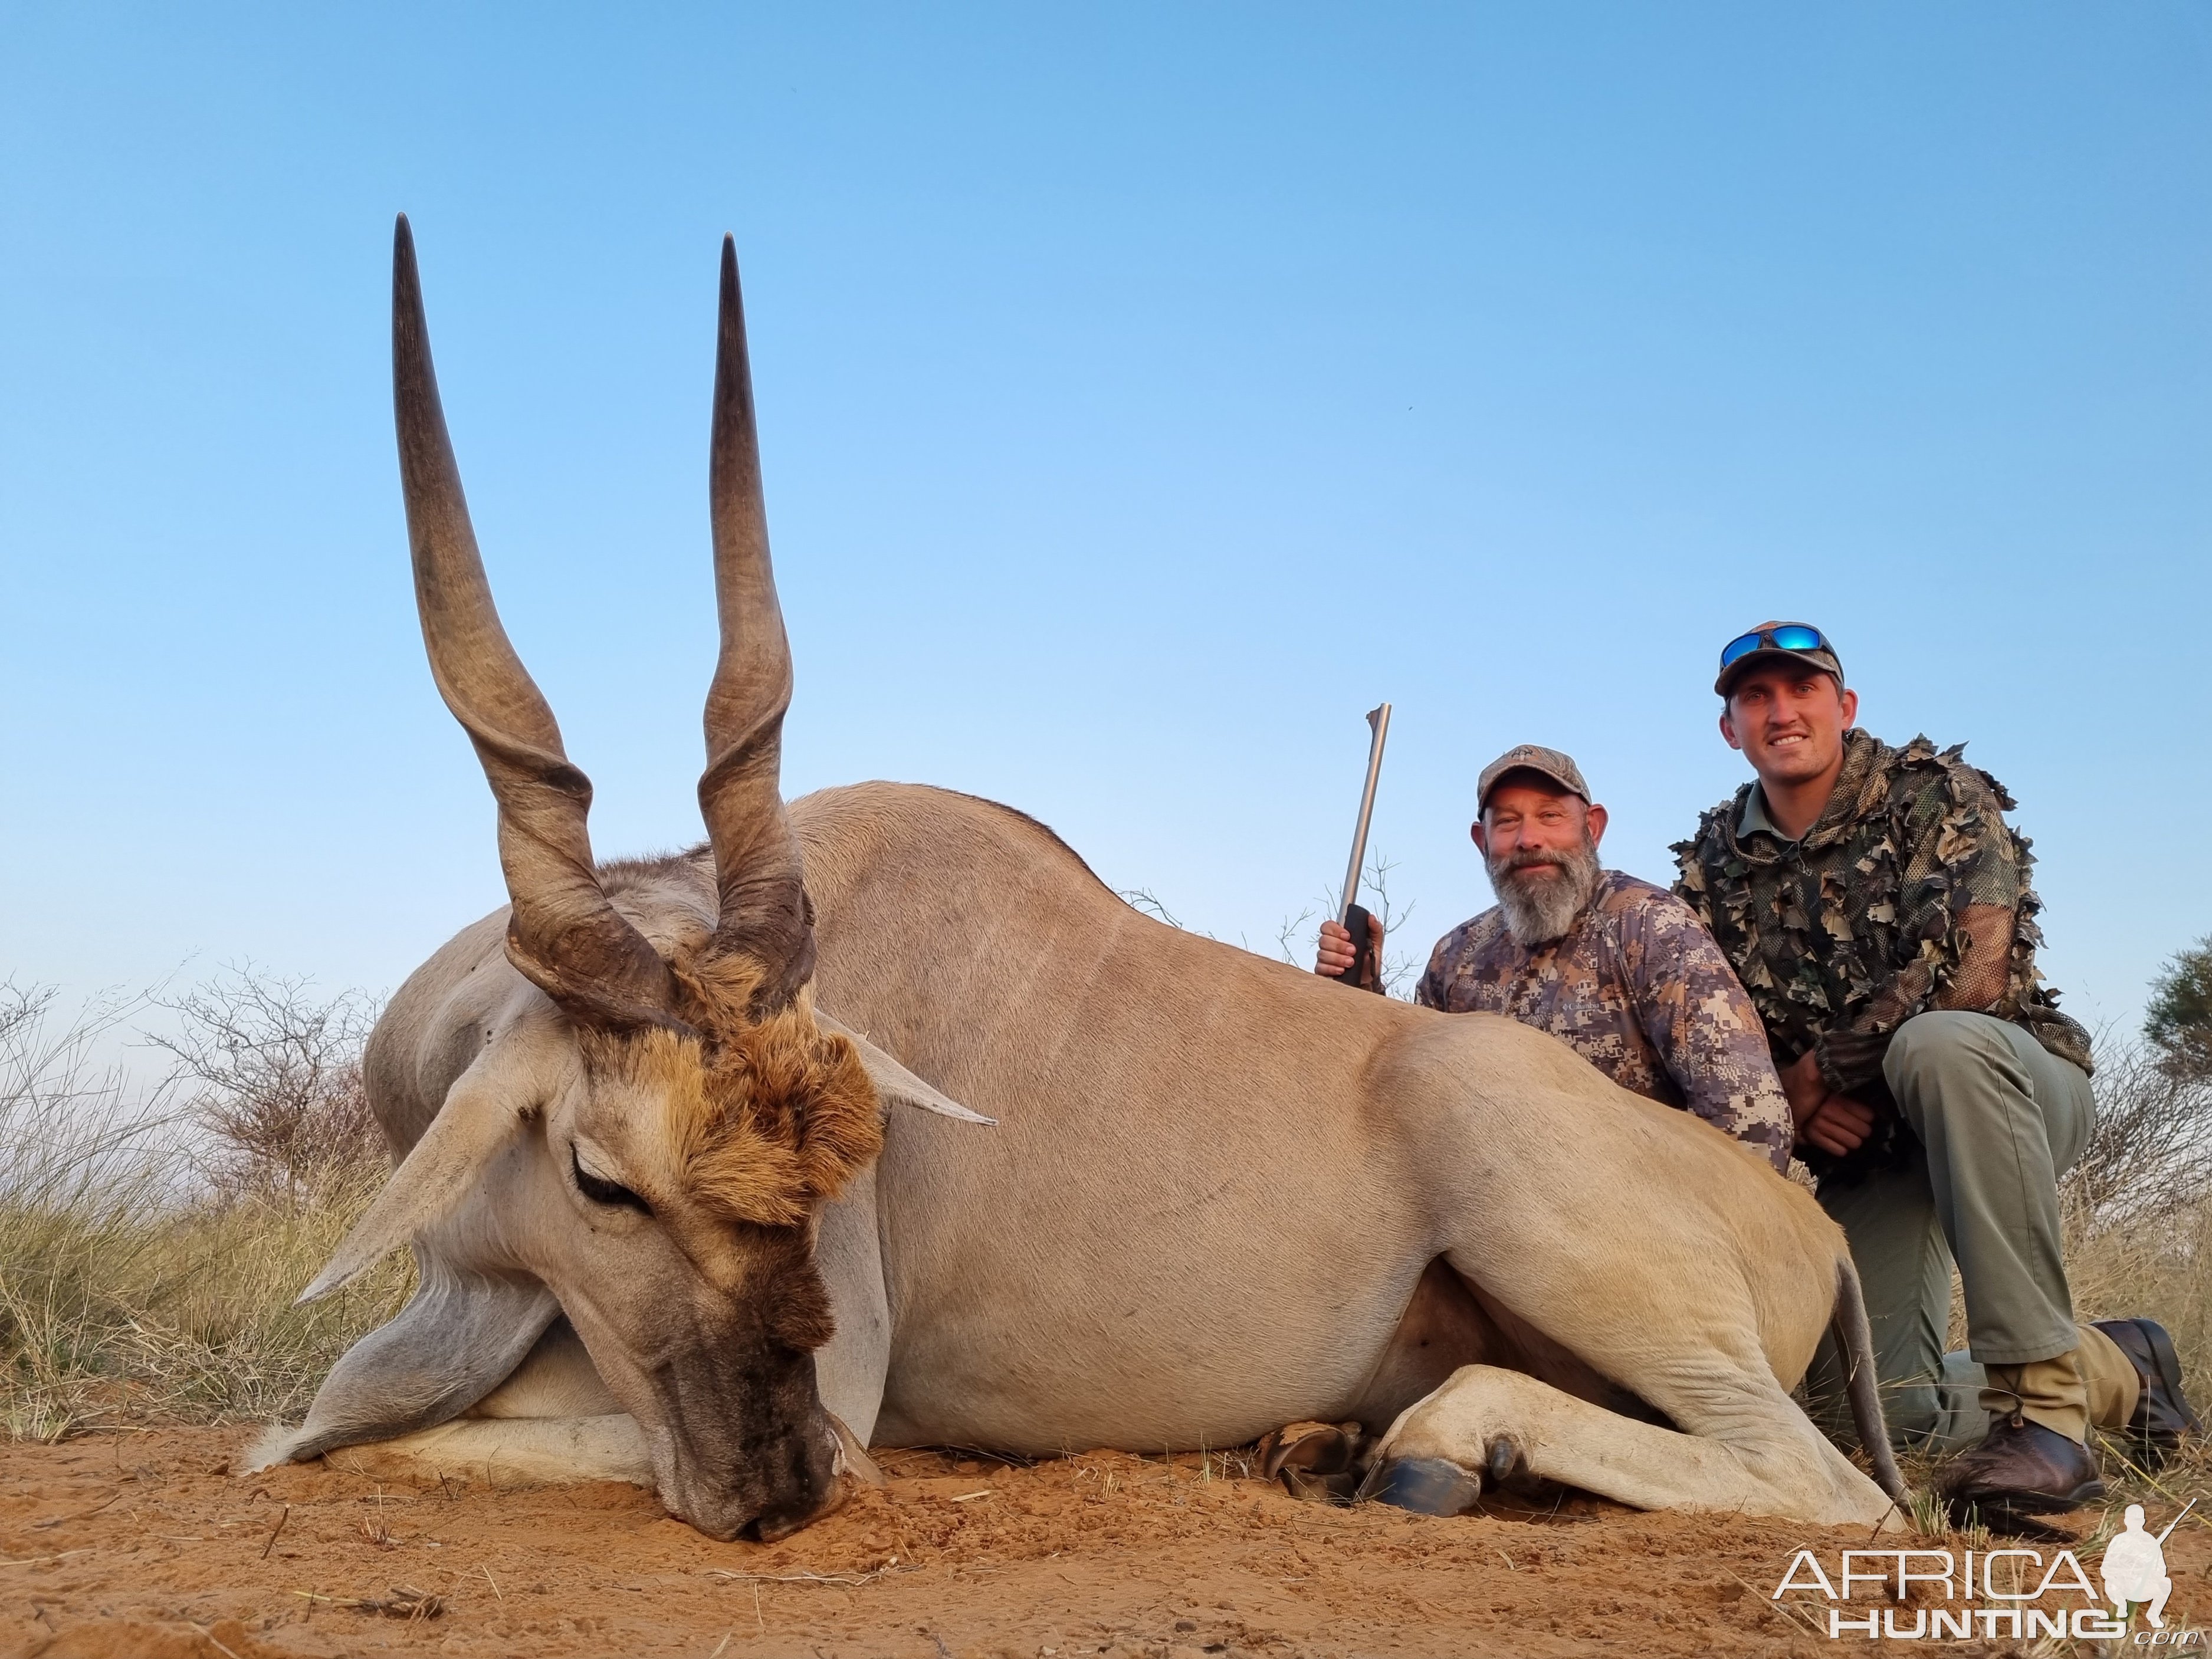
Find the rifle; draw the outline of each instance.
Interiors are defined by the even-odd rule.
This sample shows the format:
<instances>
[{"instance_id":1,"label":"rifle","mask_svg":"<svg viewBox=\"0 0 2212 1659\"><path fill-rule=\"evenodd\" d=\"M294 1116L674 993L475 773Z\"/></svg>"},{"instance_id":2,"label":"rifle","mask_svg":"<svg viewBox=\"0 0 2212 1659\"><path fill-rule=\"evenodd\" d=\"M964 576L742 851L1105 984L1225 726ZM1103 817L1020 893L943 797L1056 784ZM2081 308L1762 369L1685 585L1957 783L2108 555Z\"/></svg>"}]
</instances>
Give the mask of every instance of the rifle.
<instances>
[{"instance_id":1,"label":"rifle","mask_svg":"<svg viewBox=\"0 0 2212 1659\"><path fill-rule=\"evenodd\" d=\"M1341 978L1343 982L1367 991L1381 992L1380 968L1371 938L1371 915L1357 902L1368 837L1392 706L1385 702L1364 716L1372 733L1365 781L1339 914L1339 921L1351 935L1356 958Z\"/></svg>"},{"instance_id":2,"label":"rifle","mask_svg":"<svg viewBox=\"0 0 2212 1659\"><path fill-rule=\"evenodd\" d=\"M2187 1513L2195 1507L2197 1499L2192 1498L2181 1512L2156 1536L2156 1541L2161 1546Z\"/></svg>"}]
</instances>

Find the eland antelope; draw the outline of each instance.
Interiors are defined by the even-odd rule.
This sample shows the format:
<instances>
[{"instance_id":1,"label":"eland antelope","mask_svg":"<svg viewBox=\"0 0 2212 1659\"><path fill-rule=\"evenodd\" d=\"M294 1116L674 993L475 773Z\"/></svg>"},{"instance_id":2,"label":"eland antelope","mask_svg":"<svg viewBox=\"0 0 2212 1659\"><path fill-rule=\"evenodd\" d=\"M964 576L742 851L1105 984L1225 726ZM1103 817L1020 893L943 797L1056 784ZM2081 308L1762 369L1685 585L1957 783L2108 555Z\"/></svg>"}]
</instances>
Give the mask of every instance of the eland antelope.
<instances>
[{"instance_id":1,"label":"eland antelope","mask_svg":"<svg viewBox=\"0 0 2212 1659\"><path fill-rule=\"evenodd\" d=\"M1042 824L1006 807L933 788L872 782L783 803L778 757L793 674L770 568L737 264L725 240L708 480L721 648L706 701L705 846L660 860L595 863L585 827L591 791L495 616L436 393L410 230L400 220L395 255L394 345L398 436L420 615L433 676L489 780L510 905L456 934L398 992L371 1039L367 1082L398 1168L307 1297L411 1244L421 1286L401 1313L340 1358L299 1428L270 1430L242 1467L334 1451L377 1470L492 1468L505 1479L634 1479L708 1534L780 1537L830 1509L876 1444L951 1443L1020 1453L1235 1445L1296 1419L1356 1419L1378 1437L1365 1486L1411 1507L1462 1510L1491 1480L1533 1475L1626 1502L1881 1526L1904 1491L1887 1449L1858 1286L1841 1234L1806 1194L1708 1125L1620 1090L1559 1041L1500 1018L1440 1014L1346 988L1139 915ZM1881 1487L1820 1435L1790 1395L1832 1322L1850 1362L1853 1411Z\"/></svg>"}]
</instances>

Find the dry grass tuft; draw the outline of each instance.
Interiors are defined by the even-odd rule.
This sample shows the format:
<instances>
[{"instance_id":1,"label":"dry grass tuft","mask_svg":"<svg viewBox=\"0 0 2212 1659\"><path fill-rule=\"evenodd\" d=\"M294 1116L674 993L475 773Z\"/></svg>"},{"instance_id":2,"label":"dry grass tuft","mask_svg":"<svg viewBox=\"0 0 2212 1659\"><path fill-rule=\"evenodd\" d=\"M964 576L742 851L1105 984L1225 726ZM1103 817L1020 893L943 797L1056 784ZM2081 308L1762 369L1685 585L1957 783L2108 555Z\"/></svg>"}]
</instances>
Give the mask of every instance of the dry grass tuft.
<instances>
[{"instance_id":1,"label":"dry grass tuft","mask_svg":"<svg viewBox=\"0 0 2212 1659\"><path fill-rule=\"evenodd\" d=\"M109 1000L57 1023L51 994L0 986L0 1420L9 1438L52 1440L97 1425L149 1420L207 1422L297 1416L331 1364L359 1334L396 1312L410 1286L411 1269L389 1262L346 1291L305 1309L291 1305L374 1193L382 1171L327 1171L313 1184L228 1178L243 1170L234 1146L210 1158L198 1095L179 1077L143 1092L91 1059L97 1045L147 1005Z\"/></svg>"},{"instance_id":2,"label":"dry grass tuft","mask_svg":"<svg viewBox=\"0 0 2212 1659\"><path fill-rule=\"evenodd\" d=\"M2212 1359L2212 1076L2141 1047L2109 1045L2100 1055L2096 1079L2100 1121L2087 1148L2063 1183L2069 1273L2077 1310L2085 1318L2141 1316L2157 1319L2171 1331L2190 1375L2202 1378Z\"/></svg>"},{"instance_id":3,"label":"dry grass tuft","mask_svg":"<svg viewBox=\"0 0 2212 1659\"><path fill-rule=\"evenodd\" d=\"M407 1585L392 1585L389 1598L365 1598L335 1596L295 1589L292 1594L310 1602L416 1622L440 1618L446 1609L442 1597Z\"/></svg>"},{"instance_id":4,"label":"dry grass tuft","mask_svg":"<svg viewBox=\"0 0 2212 1659\"><path fill-rule=\"evenodd\" d=\"M2212 1073L2154 1048L2112 1044L2101 1048L2096 1078L2100 1121L2089 1146L2062 1185L2069 1279L2079 1318L2147 1316L2164 1324L2174 1338L2192 1402L2202 1414L2212 1413ZM2138 1468L2109 1443L2103 1459L2110 1495L2104 1519L2084 1543L2097 1548L2120 1527L2124 1505L2141 1502L2154 1516L2172 1517L2193 1498L2199 1508L2184 1524L2198 1527L2212 1504L2212 1445L2200 1437L2157 1472Z\"/></svg>"},{"instance_id":5,"label":"dry grass tuft","mask_svg":"<svg viewBox=\"0 0 2212 1659\"><path fill-rule=\"evenodd\" d=\"M2060 1183L2068 1273L2078 1316L2083 1320L2137 1316L2154 1318L2171 1331L2188 1375L2199 1382L2200 1406L2212 1401L2212 1073L2175 1063L2154 1048L2110 1042L2100 1044L2094 1081L2099 1121L2087 1149ZM1963 1348L1966 1337L1963 1306L1954 1285L1948 1346Z\"/></svg>"},{"instance_id":6,"label":"dry grass tuft","mask_svg":"<svg viewBox=\"0 0 2212 1659\"><path fill-rule=\"evenodd\" d=\"M2192 1403L2212 1421L2212 1073L2153 1047L2110 1040L2100 1042L2094 1079L2099 1120L2088 1146L2061 1183L2067 1266L2077 1318L2149 1317L2166 1326L2175 1340ZM2087 1541L2100 1547L2130 1502L2169 1517L2196 1497L2200 1514L2212 1508L2212 1443L2199 1438L2157 1472L2135 1467L2118 1446L2107 1441L2102 1461L2110 1492L2106 1516ZM1948 1346L1960 1349L1967 1344L1964 1310L1954 1279ZM1907 1459L1904 1473L1917 1492L1925 1491L1939 1461ZM1944 1531L1942 1518L1916 1505L1916 1517L1923 1531Z\"/></svg>"}]
</instances>

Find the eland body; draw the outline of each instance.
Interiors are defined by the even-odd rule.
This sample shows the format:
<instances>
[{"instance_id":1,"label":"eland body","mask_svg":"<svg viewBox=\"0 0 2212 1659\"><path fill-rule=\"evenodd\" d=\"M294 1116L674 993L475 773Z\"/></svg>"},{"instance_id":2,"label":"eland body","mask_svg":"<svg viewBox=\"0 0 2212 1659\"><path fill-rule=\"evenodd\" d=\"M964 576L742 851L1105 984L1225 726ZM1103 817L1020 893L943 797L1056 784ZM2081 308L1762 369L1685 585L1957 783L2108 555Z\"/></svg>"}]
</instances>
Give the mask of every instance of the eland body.
<instances>
[{"instance_id":1,"label":"eland body","mask_svg":"<svg viewBox=\"0 0 2212 1659\"><path fill-rule=\"evenodd\" d=\"M1136 913L1045 828L1007 808L930 787L872 783L781 802L776 757L791 670L770 573L733 252L726 241L709 490L724 647L707 708L706 847L663 860L594 865L583 826L590 793L493 613L438 407L404 220L395 278L395 366L402 459L425 639L440 689L475 743L497 800L510 906L457 934L396 995L370 1043L368 1085L399 1167L310 1295L412 1243L422 1285L404 1312L342 1358L300 1429L271 1431L250 1464L346 1449L368 1467L433 1471L491 1462L509 1479L635 1479L708 1534L780 1536L830 1509L874 1443L950 1443L1021 1453L1235 1445L1295 1419L1357 1420L1379 1437L1366 1486L1414 1507L1454 1510L1516 1471L1632 1503L1881 1525L1903 1490L1887 1451L1856 1281L1840 1233L1805 1193L1702 1121L1621 1091L1558 1041L1501 1018L1445 1015L1360 994ZM1881 1489L1822 1437L1789 1396L1832 1320L1852 1365L1852 1403Z\"/></svg>"}]
</instances>

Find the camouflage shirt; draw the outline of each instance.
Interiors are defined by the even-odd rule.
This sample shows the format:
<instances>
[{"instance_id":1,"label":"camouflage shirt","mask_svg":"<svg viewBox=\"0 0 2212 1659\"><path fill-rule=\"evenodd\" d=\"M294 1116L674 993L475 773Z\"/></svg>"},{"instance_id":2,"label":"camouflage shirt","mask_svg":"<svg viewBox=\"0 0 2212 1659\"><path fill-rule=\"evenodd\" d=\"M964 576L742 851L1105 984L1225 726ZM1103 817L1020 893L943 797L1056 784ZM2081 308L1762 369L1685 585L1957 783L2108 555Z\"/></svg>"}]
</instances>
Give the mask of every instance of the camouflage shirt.
<instances>
[{"instance_id":1,"label":"camouflage shirt","mask_svg":"<svg viewBox=\"0 0 2212 1659\"><path fill-rule=\"evenodd\" d=\"M1593 899L1564 939L1529 949L1516 944L1496 907L1463 924L1439 941L1415 994L1418 1003L1449 1012L1481 1012L1504 1015L1560 1038L1623 1087L1665 1104L1687 1109L1787 1168L1792 1122L1756 1012L1717 945L1686 905L1658 887L1618 872L1607 872Z\"/></svg>"},{"instance_id":2,"label":"camouflage shirt","mask_svg":"<svg viewBox=\"0 0 2212 1659\"><path fill-rule=\"evenodd\" d=\"M1759 1011L1780 1065L1811 1051L1829 1088L1856 1097L1886 1101L1881 1066L1892 1036L1905 1020L1932 1007L1966 1008L2022 1024L2051 1052L2088 1070L2090 1042L2081 1027L2058 1012L2035 966L2039 902L2028 882L2029 844L2001 816L2017 804L1995 779L1961 759L1963 745L1939 752L1924 736L1897 750L1856 730L1846 734L1844 764L1824 812L1801 842L1790 842L1771 824L1755 783L1705 815L1695 838L1675 846L1681 875L1676 888L1716 936ZM1963 913L1979 906L2000 906L2014 913L2009 962L1968 970Z\"/></svg>"}]
</instances>

